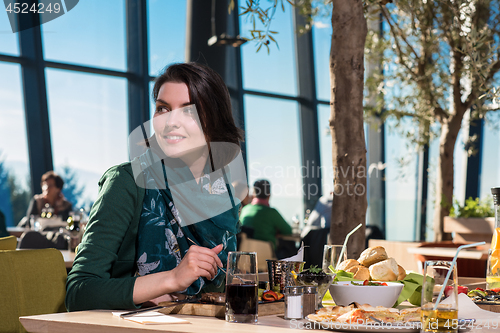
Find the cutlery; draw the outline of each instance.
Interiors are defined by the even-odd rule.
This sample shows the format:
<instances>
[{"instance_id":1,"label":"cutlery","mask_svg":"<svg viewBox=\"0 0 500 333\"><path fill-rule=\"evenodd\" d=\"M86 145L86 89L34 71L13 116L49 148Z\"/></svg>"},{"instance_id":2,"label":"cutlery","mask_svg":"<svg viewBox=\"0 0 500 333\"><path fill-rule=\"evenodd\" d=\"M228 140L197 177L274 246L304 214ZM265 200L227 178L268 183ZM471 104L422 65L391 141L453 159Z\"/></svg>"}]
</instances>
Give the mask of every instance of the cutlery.
<instances>
[{"instance_id":1,"label":"cutlery","mask_svg":"<svg viewBox=\"0 0 500 333\"><path fill-rule=\"evenodd\" d=\"M120 317L124 317L150 311L166 308L173 307L184 304L193 303L200 301L201 297L197 297L195 298L189 298L182 300L178 301L174 301L172 304L165 305L161 305L153 307L146 308L132 311L121 314Z\"/></svg>"}]
</instances>

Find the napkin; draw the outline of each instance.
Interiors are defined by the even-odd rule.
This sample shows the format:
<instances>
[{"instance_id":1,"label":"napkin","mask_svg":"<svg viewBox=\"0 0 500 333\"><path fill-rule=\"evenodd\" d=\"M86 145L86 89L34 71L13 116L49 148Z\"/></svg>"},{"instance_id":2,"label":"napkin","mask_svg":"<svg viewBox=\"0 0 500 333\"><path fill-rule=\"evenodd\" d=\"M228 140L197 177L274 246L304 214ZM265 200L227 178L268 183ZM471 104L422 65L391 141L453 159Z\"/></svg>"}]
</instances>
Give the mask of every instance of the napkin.
<instances>
[{"instance_id":1,"label":"napkin","mask_svg":"<svg viewBox=\"0 0 500 333\"><path fill-rule=\"evenodd\" d=\"M147 311L124 317L123 319L129 320L135 322L142 324L186 324L190 323L189 321L171 316L163 314L157 311ZM121 312L112 312L113 316L118 316L118 317L122 314L128 311L123 311Z\"/></svg>"},{"instance_id":2,"label":"napkin","mask_svg":"<svg viewBox=\"0 0 500 333\"><path fill-rule=\"evenodd\" d=\"M283 261L303 261L304 249L304 244L302 241L301 246L298 251L297 254L291 257L283 259L280 260Z\"/></svg>"},{"instance_id":3,"label":"napkin","mask_svg":"<svg viewBox=\"0 0 500 333\"><path fill-rule=\"evenodd\" d=\"M478 324L487 322L491 325L495 320L498 324L500 320L500 314L482 309L475 304L466 294L460 293L462 294L458 294L458 318L469 319L476 319ZM448 298L440 303L444 304L448 303L450 298Z\"/></svg>"}]
</instances>

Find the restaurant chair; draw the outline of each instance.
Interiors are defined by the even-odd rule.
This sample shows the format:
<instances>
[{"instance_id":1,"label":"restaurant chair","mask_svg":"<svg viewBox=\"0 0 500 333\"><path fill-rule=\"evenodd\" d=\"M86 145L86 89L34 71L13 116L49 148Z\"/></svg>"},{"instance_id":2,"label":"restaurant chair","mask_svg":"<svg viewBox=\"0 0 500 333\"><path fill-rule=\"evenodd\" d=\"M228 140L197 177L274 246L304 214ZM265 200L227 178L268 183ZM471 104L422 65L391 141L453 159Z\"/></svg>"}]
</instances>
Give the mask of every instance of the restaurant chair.
<instances>
[{"instance_id":1,"label":"restaurant chair","mask_svg":"<svg viewBox=\"0 0 500 333\"><path fill-rule=\"evenodd\" d=\"M66 312L64 301L66 291L65 286L67 274L63 257L59 250L53 249L39 249L35 250L26 250L0 251L0 310L0 332L26 332L18 317L61 312Z\"/></svg>"},{"instance_id":2,"label":"restaurant chair","mask_svg":"<svg viewBox=\"0 0 500 333\"><path fill-rule=\"evenodd\" d=\"M17 246L17 238L14 236L6 236L8 237L4 237L0 238L0 250L15 250Z\"/></svg>"},{"instance_id":3,"label":"restaurant chair","mask_svg":"<svg viewBox=\"0 0 500 333\"><path fill-rule=\"evenodd\" d=\"M250 238L244 232L240 232L240 242L238 247L239 251L252 252L257 252L257 256L258 272L267 272L267 259L276 259L275 253L271 242L254 239Z\"/></svg>"}]
</instances>

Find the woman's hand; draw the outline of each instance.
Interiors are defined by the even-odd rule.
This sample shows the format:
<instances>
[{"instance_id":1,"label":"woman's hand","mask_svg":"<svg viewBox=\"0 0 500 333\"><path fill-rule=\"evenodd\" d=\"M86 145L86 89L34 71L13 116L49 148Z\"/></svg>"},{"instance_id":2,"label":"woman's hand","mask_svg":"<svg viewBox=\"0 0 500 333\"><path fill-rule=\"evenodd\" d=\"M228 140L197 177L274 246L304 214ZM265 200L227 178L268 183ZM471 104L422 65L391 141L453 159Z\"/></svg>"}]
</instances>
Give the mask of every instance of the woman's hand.
<instances>
[{"instance_id":1,"label":"woman's hand","mask_svg":"<svg viewBox=\"0 0 500 333\"><path fill-rule=\"evenodd\" d=\"M217 254L221 252L223 248L222 244L211 249L194 245L189 248L187 253L177 267L172 270L142 276L137 278L135 282L133 294L133 300L135 304L140 304L150 300L163 301L163 295L178 292L184 290L200 277L204 277L208 279L213 279L217 273L218 267L223 267L222 263Z\"/></svg>"},{"instance_id":2,"label":"woman's hand","mask_svg":"<svg viewBox=\"0 0 500 333\"><path fill-rule=\"evenodd\" d=\"M216 276L219 267L223 267L222 263L217 254L221 252L223 248L222 244L221 244L211 249L194 245L192 245L178 266L174 269L172 271L179 286L179 290L184 290L200 277L204 277L211 280Z\"/></svg>"}]
</instances>

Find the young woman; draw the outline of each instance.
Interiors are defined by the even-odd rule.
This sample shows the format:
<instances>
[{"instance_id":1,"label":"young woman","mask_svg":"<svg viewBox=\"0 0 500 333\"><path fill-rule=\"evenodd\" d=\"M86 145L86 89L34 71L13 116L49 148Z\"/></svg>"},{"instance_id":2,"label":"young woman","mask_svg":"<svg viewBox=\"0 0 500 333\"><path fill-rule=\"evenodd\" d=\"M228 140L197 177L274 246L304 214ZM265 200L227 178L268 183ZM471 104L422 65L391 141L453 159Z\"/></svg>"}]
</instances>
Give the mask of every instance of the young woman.
<instances>
[{"instance_id":1,"label":"young woman","mask_svg":"<svg viewBox=\"0 0 500 333\"><path fill-rule=\"evenodd\" d=\"M153 91L156 109L152 122L155 133L151 138L145 138L146 152L132 161L111 168L101 177L99 195L92 208L89 222L67 281L66 307L70 311L93 309L116 309L135 308L148 301L157 303L176 293L194 295L201 292L221 290L224 286L224 273L219 269L227 259L227 252L236 250L236 239L239 201L233 199L230 175L223 167L237 155L242 134L233 121L228 91L221 77L211 69L195 63L172 65L157 79ZM216 150L217 143L227 143L231 149L221 152Z\"/></svg>"}]
</instances>

